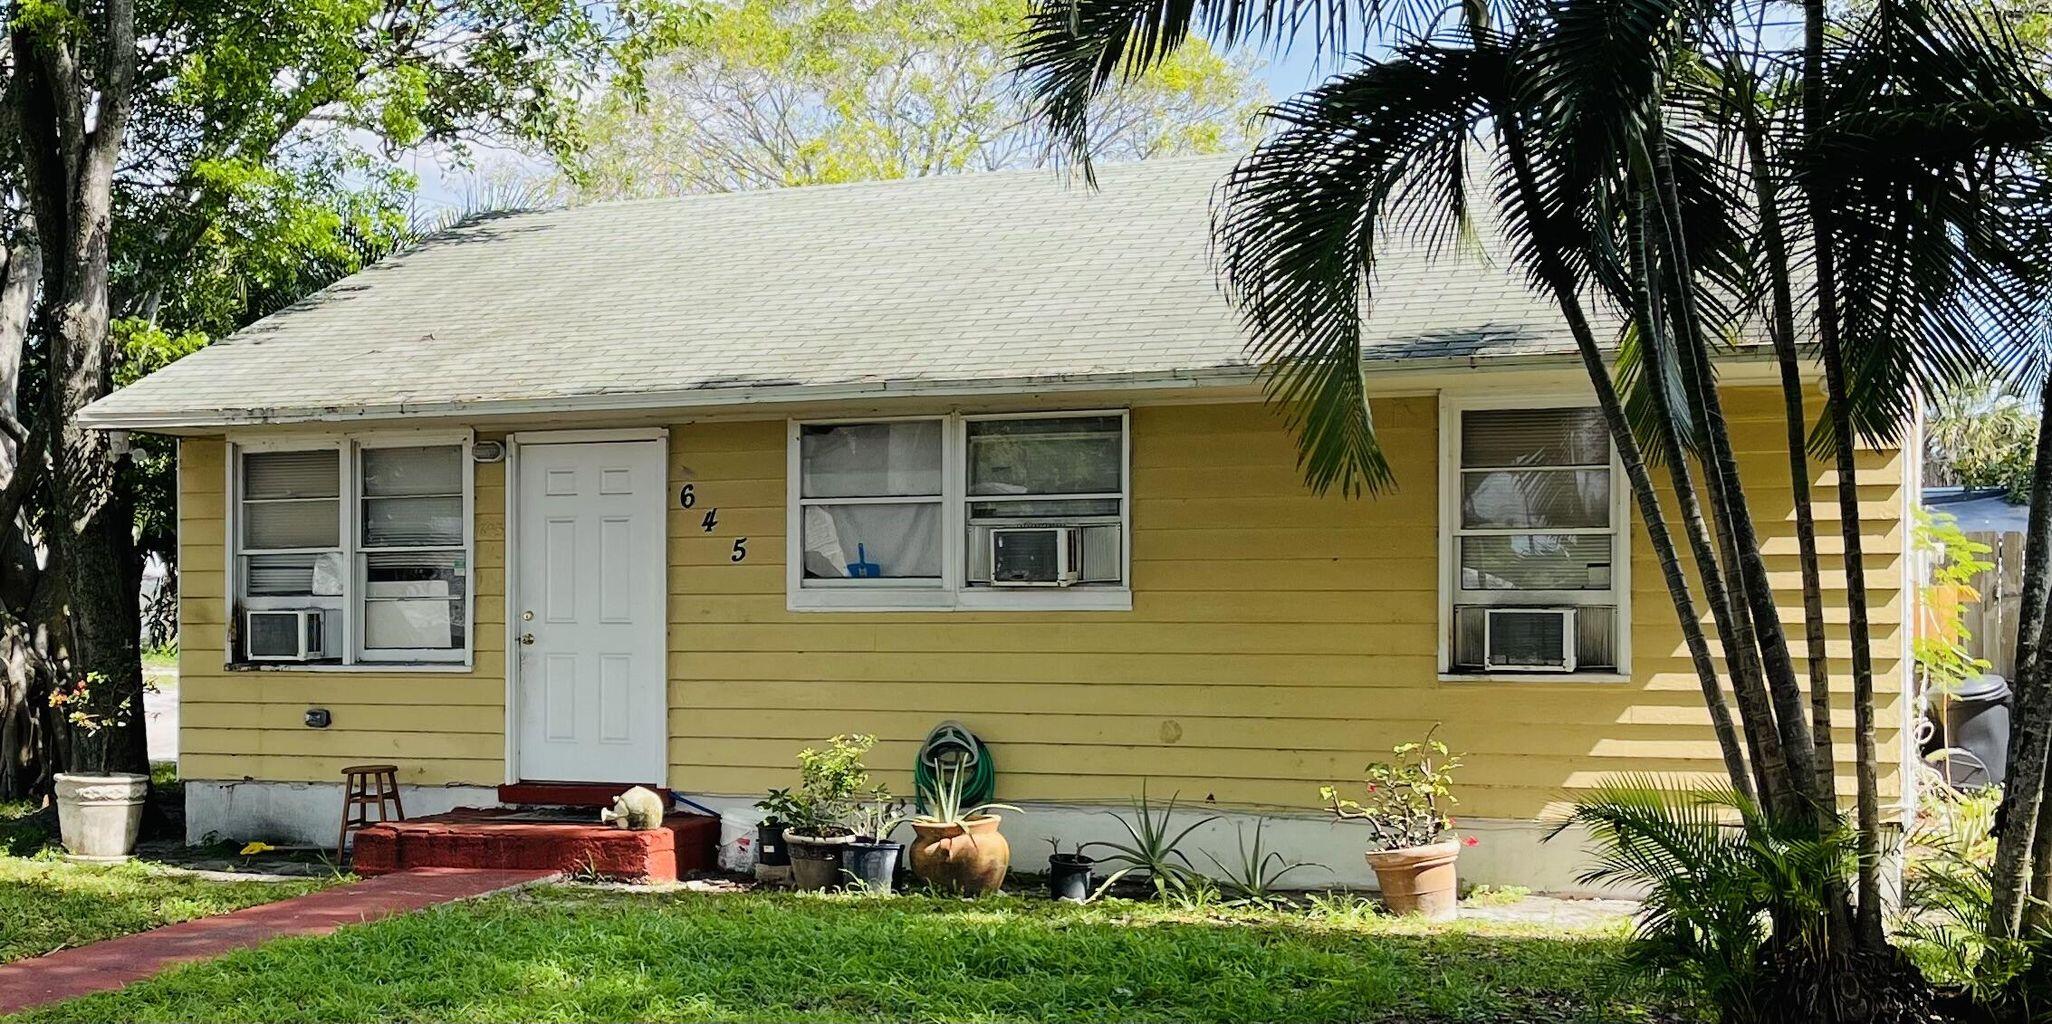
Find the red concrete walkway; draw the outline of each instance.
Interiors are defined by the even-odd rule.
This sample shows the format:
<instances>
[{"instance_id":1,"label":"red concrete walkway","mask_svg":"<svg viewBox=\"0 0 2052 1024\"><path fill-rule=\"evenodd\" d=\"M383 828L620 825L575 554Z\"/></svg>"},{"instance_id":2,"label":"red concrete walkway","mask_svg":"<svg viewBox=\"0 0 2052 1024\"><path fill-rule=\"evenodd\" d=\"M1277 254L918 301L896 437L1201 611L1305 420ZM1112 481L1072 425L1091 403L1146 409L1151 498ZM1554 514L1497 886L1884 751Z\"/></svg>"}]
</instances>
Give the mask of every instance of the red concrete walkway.
<instances>
[{"instance_id":1,"label":"red concrete walkway","mask_svg":"<svg viewBox=\"0 0 2052 1024\"><path fill-rule=\"evenodd\" d=\"M214 957L280 937L328 934L339 927L531 884L556 876L554 871L421 868L408 870L226 914L193 920L0 965L0 1016L65 999L122 988L184 962Z\"/></svg>"}]
</instances>

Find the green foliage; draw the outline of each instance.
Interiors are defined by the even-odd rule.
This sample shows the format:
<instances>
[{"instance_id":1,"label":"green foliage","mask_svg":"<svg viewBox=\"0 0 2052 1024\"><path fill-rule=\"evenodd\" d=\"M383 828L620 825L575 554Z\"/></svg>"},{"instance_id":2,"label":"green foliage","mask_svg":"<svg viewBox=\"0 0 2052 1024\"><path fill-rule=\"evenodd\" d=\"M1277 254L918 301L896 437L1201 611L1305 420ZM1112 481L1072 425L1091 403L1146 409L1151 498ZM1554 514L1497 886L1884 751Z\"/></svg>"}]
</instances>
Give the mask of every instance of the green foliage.
<instances>
[{"instance_id":1,"label":"green foliage","mask_svg":"<svg viewBox=\"0 0 2052 1024\"><path fill-rule=\"evenodd\" d=\"M107 867L62 862L53 851L29 857L45 837L39 828L17 821L28 814L26 806L0 804L0 922L0 964L195 918L214 915L313 891L343 880L338 877L298 879L285 882L229 882L209 880L139 862Z\"/></svg>"},{"instance_id":2,"label":"green foliage","mask_svg":"<svg viewBox=\"0 0 2052 1024\"><path fill-rule=\"evenodd\" d=\"M1459 757L1450 754L1447 745L1433 737L1436 724L1423 741L1403 743L1393 748L1393 759L1371 763L1365 770L1365 797L1359 801L1343 798L1333 786L1321 787L1321 798L1337 821L1360 820L1371 828L1370 850L1388 850L1427 845L1440 841L1451 832L1453 821L1446 809L1458 803L1452 792L1453 774L1463 765Z\"/></svg>"},{"instance_id":3,"label":"green foliage","mask_svg":"<svg viewBox=\"0 0 2052 1024\"><path fill-rule=\"evenodd\" d=\"M106 773L113 760L110 741L117 732L131 722L139 711L137 698L121 693L108 685L105 677L95 672L53 689L47 697L48 705L57 710L70 727L70 747L64 768L68 771L91 774Z\"/></svg>"},{"instance_id":4,"label":"green foliage","mask_svg":"<svg viewBox=\"0 0 2052 1024\"><path fill-rule=\"evenodd\" d=\"M1554 836L1575 825L1588 831L1595 860L1578 878L1586 886L1635 888L1644 892L1637 927L1620 969L1640 981L1723 1009L1728 1020L1774 1020L1769 939L1778 939L1781 950L1825 957L1833 893L1844 890L1856 867L1856 838L1843 826L1820 835L1812 823L1774 823L1752 803L1728 788L1676 789L1653 776L1627 775L1601 784L1559 824ZM1781 922L1789 932L1775 937L1775 922Z\"/></svg>"},{"instance_id":5,"label":"green foliage","mask_svg":"<svg viewBox=\"0 0 2052 1024\"><path fill-rule=\"evenodd\" d=\"M1082 844L1078 852L1101 847L1111 852L1099 862L1110 865L1121 865L1110 873L1099 886L1096 895L1101 896L1128 875L1138 872L1149 881L1159 898L1185 893L1202 877L1179 846L1193 831L1218 819L1216 815L1206 815L1177 832L1173 820L1179 794L1173 794L1157 815L1143 783L1141 794L1131 804L1131 818L1109 810L1102 812L1118 821L1128 834L1129 842L1099 841Z\"/></svg>"},{"instance_id":6,"label":"green foliage","mask_svg":"<svg viewBox=\"0 0 2052 1024\"><path fill-rule=\"evenodd\" d=\"M1268 849L1263 840L1264 820L1257 820L1250 840L1243 825L1236 825L1237 857L1229 864L1206 851L1205 855L1218 870L1216 886L1237 903L1266 904L1278 899L1278 888L1283 879L1294 872L1307 868L1327 869L1323 865L1289 860L1279 851Z\"/></svg>"},{"instance_id":7,"label":"green foliage","mask_svg":"<svg viewBox=\"0 0 2052 1024\"><path fill-rule=\"evenodd\" d=\"M1936 395L1927 420L1925 463L1928 484L2003 489L2011 504L2027 502L2039 431L2039 416L1998 381L1965 384Z\"/></svg>"},{"instance_id":8,"label":"green foliage","mask_svg":"<svg viewBox=\"0 0 2052 1024\"><path fill-rule=\"evenodd\" d=\"M907 818L906 811L902 801L892 796L884 786L878 785L872 789L867 797L856 802L846 820L857 836L882 841L887 840L891 832Z\"/></svg>"},{"instance_id":9,"label":"green foliage","mask_svg":"<svg viewBox=\"0 0 2052 1024\"><path fill-rule=\"evenodd\" d=\"M587 200L889 179L1035 165L1048 157L1010 73L1009 50L1026 17L1027 0L741 0L708 8L706 17L680 31L677 48L650 67L645 91L615 87L588 108L588 145L572 157L570 191ZM1256 110L1264 97L1249 67L1198 42L1150 74L1120 86L1098 104L1103 121L1094 147L1111 160L1231 151L1251 141Z\"/></svg>"},{"instance_id":10,"label":"green foliage","mask_svg":"<svg viewBox=\"0 0 2052 1024\"><path fill-rule=\"evenodd\" d=\"M1532 891L1529 887L1515 885L1475 885L1466 887L1460 898L1463 903L1478 906L1510 906L1520 903L1531 895Z\"/></svg>"},{"instance_id":11,"label":"green foliage","mask_svg":"<svg viewBox=\"0 0 2052 1024\"><path fill-rule=\"evenodd\" d=\"M869 735L836 735L829 740L825 750L807 747L799 752L800 782L795 793L774 790L766 803L777 802L779 817L790 831L803 835L847 834L848 822L863 792L869 788L869 779L861 758L875 745L876 737Z\"/></svg>"},{"instance_id":12,"label":"green foliage","mask_svg":"<svg viewBox=\"0 0 2052 1024\"><path fill-rule=\"evenodd\" d=\"M924 810L910 820L926 824L957 825L988 816L991 810L1008 810L1023 814L1022 809L1010 804L992 802L964 807L965 793L971 774L967 766L951 761L936 767L933 785L922 785L920 796Z\"/></svg>"},{"instance_id":13,"label":"green foliage","mask_svg":"<svg viewBox=\"0 0 2052 1024\"><path fill-rule=\"evenodd\" d=\"M1992 830L2003 793L1997 788L1955 790L1935 771L1926 770L1919 784L1920 802L1917 823L1907 839L1903 898L1897 913L1896 940L1934 983L1962 988L1997 1019L2038 1020L2052 1005L2030 985L2036 972L2052 962L2052 929L2029 927L2021 937L1991 936L1992 866L1996 845Z\"/></svg>"},{"instance_id":14,"label":"green foliage","mask_svg":"<svg viewBox=\"0 0 2052 1024\"><path fill-rule=\"evenodd\" d=\"M1944 692L1952 692L1962 681L1988 670L1990 663L1973 655L1969 643L1973 634L1964 624L1965 605L1981 598L1970 581L1995 565L1979 557L1993 550L1989 546L1973 541L1958 527L1956 517L1943 512L1931 513L1920 507L1914 510L1915 519L1912 531L1913 549L1922 554L1942 556L1933 563L1930 580L1919 585L1920 606L1931 621L1912 638L1912 655L1929 683Z\"/></svg>"},{"instance_id":15,"label":"green foliage","mask_svg":"<svg viewBox=\"0 0 2052 1024\"><path fill-rule=\"evenodd\" d=\"M1315 916L1278 909L1216 907L1199 915L1170 903L1106 900L1087 905L995 895L971 901L906 894L887 901L856 895L660 892L549 886L397 916L316 938L282 940L201 963L107 994L44 1008L23 1022L244 1020L259 1021L869 1021L991 1022L1124 1021L1148 1024L1264 1021L1617 1024L1690 1019L1671 1007L1605 988L1604 965L1621 947L1616 929L1472 924L1423 932L1413 924L1374 916Z\"/></svg>"}]
</instances>

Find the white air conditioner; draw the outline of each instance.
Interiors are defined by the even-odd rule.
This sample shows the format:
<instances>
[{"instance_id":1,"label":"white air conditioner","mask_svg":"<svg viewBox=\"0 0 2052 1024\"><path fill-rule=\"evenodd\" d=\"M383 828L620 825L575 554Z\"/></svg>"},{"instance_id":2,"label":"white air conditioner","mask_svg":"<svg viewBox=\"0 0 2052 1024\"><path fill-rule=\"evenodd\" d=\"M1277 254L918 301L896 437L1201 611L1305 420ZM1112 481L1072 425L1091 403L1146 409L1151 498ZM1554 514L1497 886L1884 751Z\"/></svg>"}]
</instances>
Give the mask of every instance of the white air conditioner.
<instances>
[{"instance_id":1,"label":"white air conditioner","mask_svg":"<svg viewBox=\"0 0 2052 1024\"><path fill-rule=\"evenodd\" d=\"M1066 587L1080 581L1082 572L1081 530L1076 527L1011 527L990 529L991 585L995 587Z\"/></svg>"},{"instance_id":2,"label":"white air conditioner","mask_svg":"<svg viewBox=\"0 0 2052 1024\"><path fill-rule=\"evenodd\" d=\"M1575 668L1576 611L1573 607L1552 608L1503 607L1486 609L1484 627L1484 668L1503 670L1569 672Z\"/></svg>"},{"instance_id":3,"label":"white air conditioner","mask_svg":"<svg viewBox=\"0 0 2052 1024\"><path fill-rule=\"evenodd\" d=\"M302 662L325 657L324 611L320 609L292 609L288 610L251 610L246 613L243 641L247 659L253 661Z\"/></svg>"}]
</instances>

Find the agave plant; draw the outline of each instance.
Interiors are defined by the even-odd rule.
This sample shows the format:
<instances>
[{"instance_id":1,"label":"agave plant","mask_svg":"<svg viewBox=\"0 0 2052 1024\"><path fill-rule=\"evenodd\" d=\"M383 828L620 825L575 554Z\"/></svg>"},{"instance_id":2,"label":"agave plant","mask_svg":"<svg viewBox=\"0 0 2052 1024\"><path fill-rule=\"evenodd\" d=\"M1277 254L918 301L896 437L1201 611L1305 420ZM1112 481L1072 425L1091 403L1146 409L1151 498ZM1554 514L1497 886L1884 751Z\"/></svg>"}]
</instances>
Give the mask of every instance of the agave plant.
<instances>
[{"instance_id":1,"label":"agave plant","mask_svg":"<svg viewBox=\"0 0 2052 1024\"><path fill-rule=\"evenodd\" d=\"M1264 822L1257 819L1250 842L1244 826L1236 827L1238 856L1230 866L1206 850L1205 855L1219 871L1218 885L1234 902L1244 904L1269 904L1276 900L1278 886L1286 876L1308 867L1330 871L1325 866L1309 862L1290 861L1279 852L1266 848L1263 837Z\"/></svg>"},{"instance_id":2,"label":"agave plant","mask_svg":"<svg viewBox=\"0 0 2052 1024\"><path fill-rule=\"evenodd\" d=\"M1194 879L1201 877L1188 857L1179 848L1183 840L1196 829L1217 820L1217 815L1206 816L1177 832L1172 825L1178 794L1172 796L1157 816L1143 783L1141 794L1132 804L1133 815L1130 819L1112 811L1103 812L1118 821L1128 834L1131 842L1099 841L1083 844L1078 852L1099 846L1111 852L1101 859L1101 863L1124 865L1109 873L1092 897L1101 896L1120 880L1137 871L1148 878L1158 897L1187 891Z\"/></svg>"}]
</instances>

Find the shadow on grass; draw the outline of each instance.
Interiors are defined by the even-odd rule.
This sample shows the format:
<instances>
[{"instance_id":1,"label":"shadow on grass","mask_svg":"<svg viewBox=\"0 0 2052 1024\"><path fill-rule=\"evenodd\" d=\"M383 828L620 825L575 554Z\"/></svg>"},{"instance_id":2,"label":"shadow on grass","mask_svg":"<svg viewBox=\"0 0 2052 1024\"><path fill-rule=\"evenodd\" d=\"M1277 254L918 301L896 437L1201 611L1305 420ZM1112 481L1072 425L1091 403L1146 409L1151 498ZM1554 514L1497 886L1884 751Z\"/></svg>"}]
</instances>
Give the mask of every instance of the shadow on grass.
<instances>
[{"instance_id":1,"label":"shadow on grass","mask_svg":"<svg viewBox=\"0 0 2052 1024\"><path fill-rule=\"evenodd\" d=\"M178 971L122 992L65 1003L31 1020L696 1020L1167 1021L1613 1021L1681 1019L1609 988L1607 968L1620 944L1611 933L1426 929L1375 921L1327 922L1267 912L1191 915L1120 901L1083 908L1008 897L970 902L911 897L871 900L773 895L638 894L550 888L446 907L310 939L286 940Z\"/></svg>"}]
</instances>

